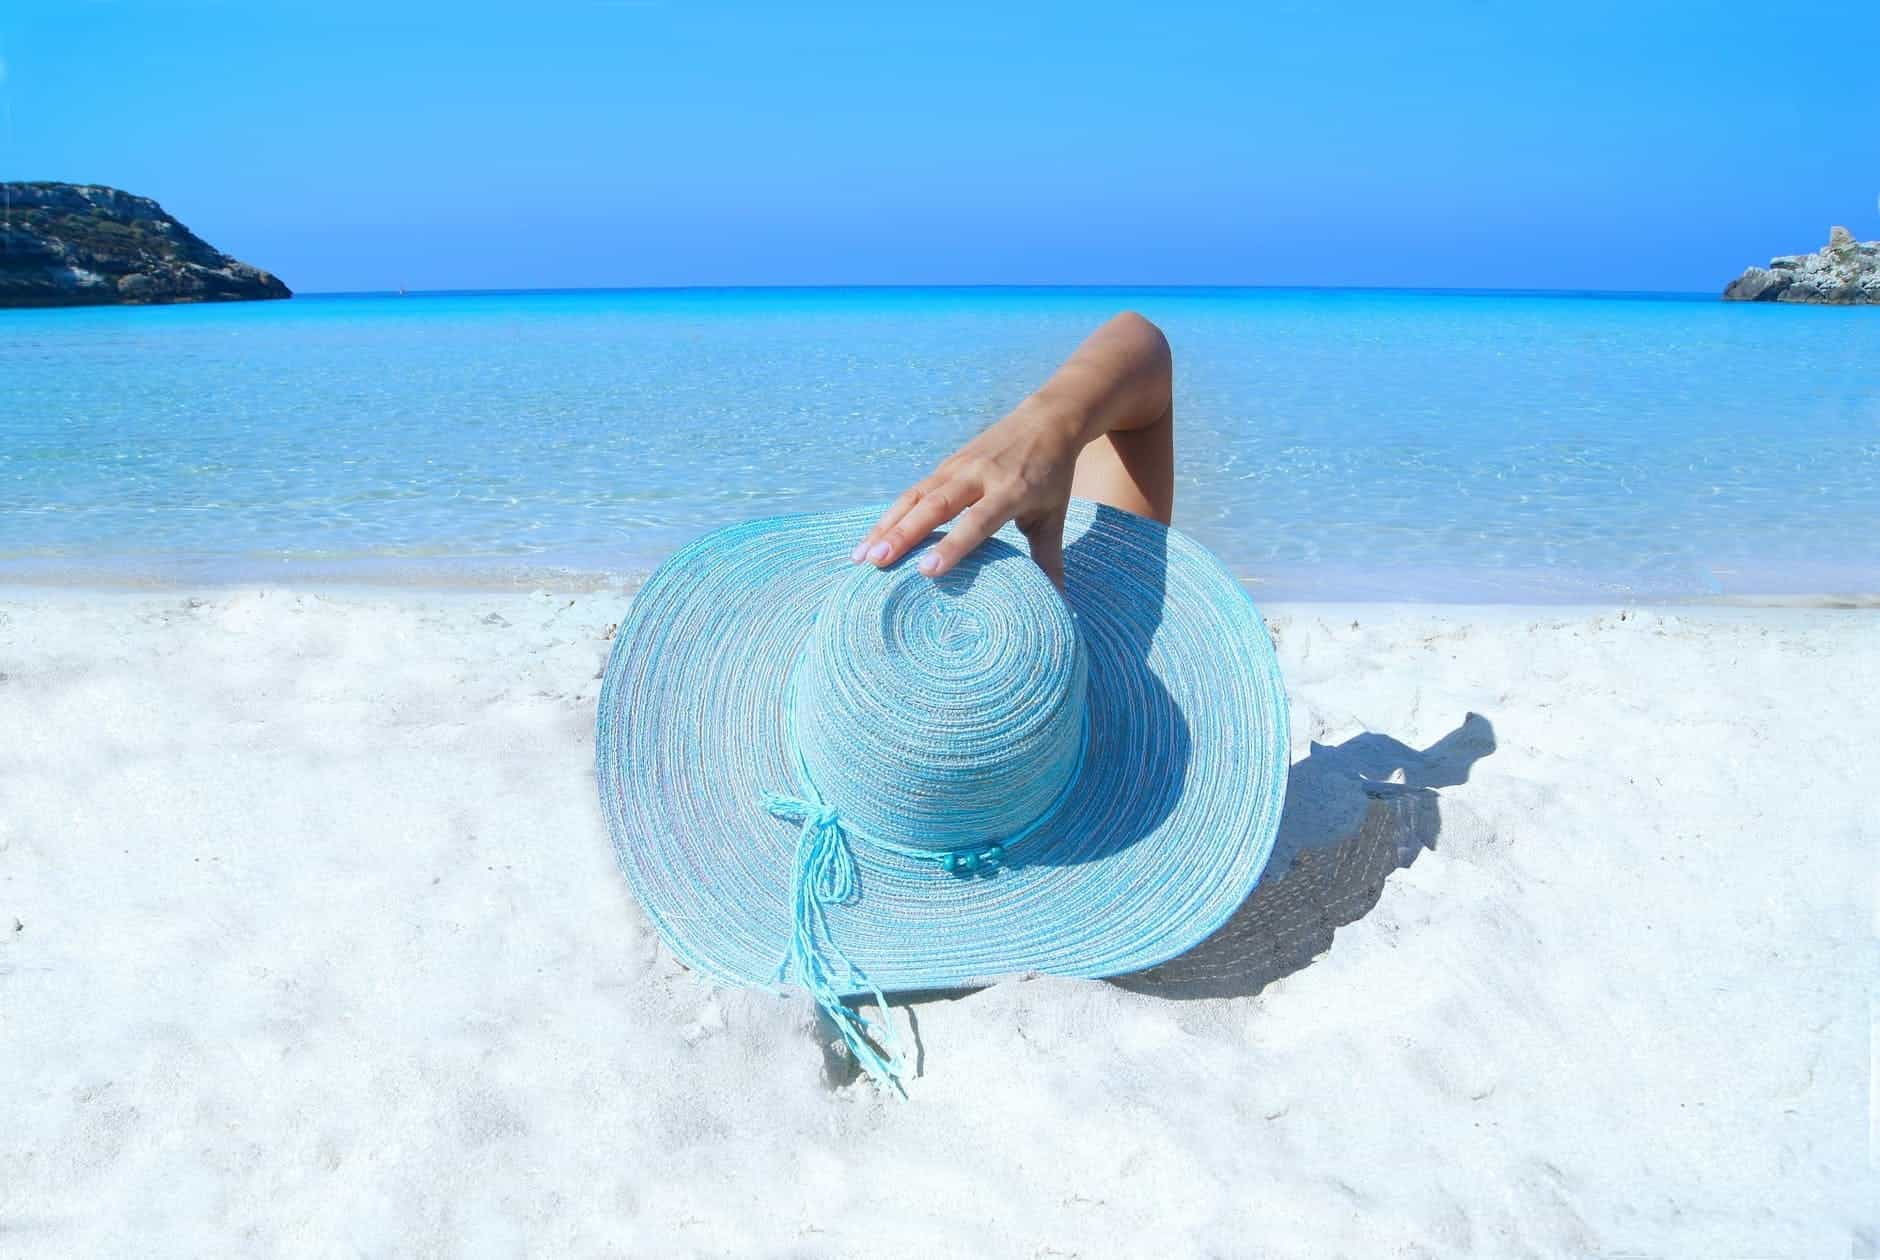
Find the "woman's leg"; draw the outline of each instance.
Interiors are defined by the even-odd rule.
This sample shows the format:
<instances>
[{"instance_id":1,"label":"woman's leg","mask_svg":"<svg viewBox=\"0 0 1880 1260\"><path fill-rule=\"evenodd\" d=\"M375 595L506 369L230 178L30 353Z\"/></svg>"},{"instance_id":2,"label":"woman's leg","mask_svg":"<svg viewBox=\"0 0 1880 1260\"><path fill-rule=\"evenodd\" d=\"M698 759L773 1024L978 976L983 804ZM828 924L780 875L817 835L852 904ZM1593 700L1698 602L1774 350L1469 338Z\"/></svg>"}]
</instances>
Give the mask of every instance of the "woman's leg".
<instances>
[{"instance_id":1,"label":"woman's leg","mask_svg":"<svg viewBox=\"0 0 1880 1260\"><path fill-rule=\"evenodd\" d=\"M1162 398L1158 416L1135 427L1118 428L1089 442L1078 457L1072 483L1072 494L1169 524L1172 516L1174 489L1174 452L1172 399Z\"/></svg>"}]
</instances>

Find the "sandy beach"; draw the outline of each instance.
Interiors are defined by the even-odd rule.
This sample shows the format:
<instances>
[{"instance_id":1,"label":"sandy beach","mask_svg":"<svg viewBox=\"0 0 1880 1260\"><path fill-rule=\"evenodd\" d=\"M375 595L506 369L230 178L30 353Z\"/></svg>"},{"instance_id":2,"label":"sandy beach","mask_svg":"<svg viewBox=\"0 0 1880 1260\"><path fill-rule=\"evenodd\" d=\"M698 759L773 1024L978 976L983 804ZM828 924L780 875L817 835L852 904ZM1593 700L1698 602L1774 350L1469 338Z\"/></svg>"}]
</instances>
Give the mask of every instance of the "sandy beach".
<instances>
[{"instance_id":1,"label":"sandy beach","mask_svg":"<svg viewBox=\"0 0 1880 1260\"><path fill-rule=\"evenodd\" d=\"M1119 983L1030 978L896 1006L918 1038L920 1072L905 1103L883 1094L826 1051L807 998L708 989L664 953L615 869L590 769L595 690L624 594L272 589L124 593L15 588L0 602L0 1255L695 1255L1873 1256L1880 1247L1872 1094L1877 813L1864 772L1880 742L1880 610L1784 607L1267 606L1293 703L1293 781L1275 861L1243 913L1191 956Z\"/></svg>"}]
</instances>

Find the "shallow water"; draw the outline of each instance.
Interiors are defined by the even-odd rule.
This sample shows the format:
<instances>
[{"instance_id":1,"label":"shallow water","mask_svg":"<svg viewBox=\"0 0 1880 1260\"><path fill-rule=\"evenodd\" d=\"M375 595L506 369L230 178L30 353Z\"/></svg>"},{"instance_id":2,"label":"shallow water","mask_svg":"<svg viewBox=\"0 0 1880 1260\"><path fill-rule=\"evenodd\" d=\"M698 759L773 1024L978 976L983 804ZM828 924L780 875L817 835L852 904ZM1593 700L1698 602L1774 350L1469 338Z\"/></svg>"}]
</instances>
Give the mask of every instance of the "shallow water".
<instances>
[{"instance_id":1,"label":"shallow water","mask_svg":"<svg viewBox=\"0 0 1880 1260\"><path fill-rule=\"evenodd\" d=\"M748 516L841 507L888 498L1034 387L1097 321L1127 305L1160 322L1177 350L1180 466L1177 521L1265 591L1290 597L1561 598L1880 590L1880 311L1744 306L1683 299L1261 290L772 290L339 297L229 306L0 312L0 577L85 581L345 578L531 580L551 570L613 575L643 570L699 531Z\"/></svg>"}]
</instances>

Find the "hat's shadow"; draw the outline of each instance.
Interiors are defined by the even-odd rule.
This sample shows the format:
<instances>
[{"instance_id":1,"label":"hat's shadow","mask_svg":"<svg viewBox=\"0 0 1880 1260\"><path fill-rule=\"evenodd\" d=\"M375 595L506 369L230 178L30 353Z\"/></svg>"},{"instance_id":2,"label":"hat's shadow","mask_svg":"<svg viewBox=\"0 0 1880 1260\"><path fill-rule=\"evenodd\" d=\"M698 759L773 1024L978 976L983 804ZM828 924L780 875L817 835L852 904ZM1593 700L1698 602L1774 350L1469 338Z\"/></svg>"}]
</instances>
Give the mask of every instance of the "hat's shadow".
<instances>
[{"instance_id":1,"label":"hat's shadow","mask_svg":"<svg viewBox=\"0 0 1880 1260\"><path fill-rule=\"evenodd\" d=\"M1173 1000L1246 997L1307 966L1330 949L1336 929L1357 921L1377 904L1389 875L1438 845L1443 830L1440 789L1466 783L1476 762L1497 749L1490 719L1472 712L1453 730L1421 751L1388 736L1367 731L1335 746L1312 743L1308 756L1291 766L1281 820L1273 850L1260 882L1221 928L1176 958L1144 971L1110 979L1106 982L1143 995ZM919 1005L968 997L978 988L931 989L902 995L919 1065L925 1055L919 1032ZM860 1071L833 1046L825 1054L825 1073L831 1085L852 1082Z\"/></svg>"},{"instance_id":2,"label":"hat's shadow","mask_svg":"<svg viewBox=\"0 0 1880 1260\"><path fill-rule=\"evenodd\" d=\"M1188 719L1149 661L1152 645L1164 619L1167 584L1167 534L1164 528L1141 530L1142 519L1111 506L1098 504L1090 528L1064 546L1065 587L1073 591L1083 584L1126 588L1125 597L1105 602L1106 615L1087 612L1081 630L1087 645L1093 703L1128 710L1111 716L1125 719L1130 741L1109 751L1155 773L1129 775L1121 781L1133 795L1127 803L1112 803L1106 811L1115 824L1097 842L1032 856L1015 853L1015 864L1082 864L1100 860L1155 832L1179 804L1192 750ZM1095 540L1106 527L1138 533L1142 544L1122 553ZM1112 738L1125 722L1097 720L1093 739Z\"/></svg>"},{"instance_id":3,"label":"hat's shadow","mask_svg":"<svg viewBox=\"0 0 1880 1260\"><path fill-rule=\"evenodd\" d=\"M1330 948L1336 929L1359 920L1377 904L1389 874L1412 864L1423 850L1437 848L1442 829L1440 789L1465 783L1476 761L1496 750L1495 734L1489 718L1471 712L1456 728L1425 749L1416 750L1389 736L1366 732L1333 747L1314 743L1307 756L1291 768L1279 831L1263 878L1224 926L1182 955L1148 970L1110 981L1137 993L1173 999L1249 996L1310 964Z\"/></svg>"}]
</instances>

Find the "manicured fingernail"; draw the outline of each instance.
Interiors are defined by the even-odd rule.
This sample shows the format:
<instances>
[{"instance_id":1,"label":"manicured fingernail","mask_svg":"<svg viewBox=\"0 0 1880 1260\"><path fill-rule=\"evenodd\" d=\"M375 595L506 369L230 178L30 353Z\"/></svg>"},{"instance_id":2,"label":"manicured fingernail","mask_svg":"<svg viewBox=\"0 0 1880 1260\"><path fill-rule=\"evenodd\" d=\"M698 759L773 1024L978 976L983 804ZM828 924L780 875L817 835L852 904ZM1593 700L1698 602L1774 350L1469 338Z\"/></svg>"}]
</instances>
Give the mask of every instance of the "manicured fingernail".
<instances>
[{"instance_id":1,"label":"manicured fingernail","mask_svg":"<svg viewBox=\"0 0 1880 1260\"><path fill-rule=\"evenodd\" d=\"M940 557L932 551L921 557L918 563L918 571L924 575L931 577L937 572L940 564Z\"/></svg>"},{"instance_id":2,"label":"manicured fingernail","mask_svg":"<svg viewBox=\"0 0 1880 1260\"><path fill-rule=\"evenodd\" d=\"M886 559L890 550L889 544L885 541L880 541L867 551L867 557L871 562L880 563Z\"/></svg>"},{"instance_id":3,"label":"manicured fingernail","mask_svg":"<svg viewBox=\"0 0 1880 1260\"><path fill-rule=\"evenodd\" d=\"M852 563L858 563L862 561L867 551L868 544L865 539L856 545L852 552L851 559Z\"/></svg>"}]
</instances>

